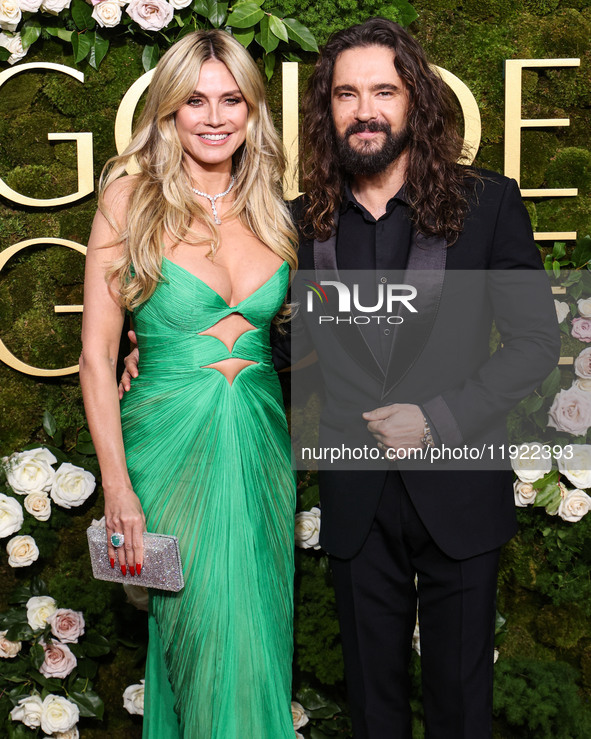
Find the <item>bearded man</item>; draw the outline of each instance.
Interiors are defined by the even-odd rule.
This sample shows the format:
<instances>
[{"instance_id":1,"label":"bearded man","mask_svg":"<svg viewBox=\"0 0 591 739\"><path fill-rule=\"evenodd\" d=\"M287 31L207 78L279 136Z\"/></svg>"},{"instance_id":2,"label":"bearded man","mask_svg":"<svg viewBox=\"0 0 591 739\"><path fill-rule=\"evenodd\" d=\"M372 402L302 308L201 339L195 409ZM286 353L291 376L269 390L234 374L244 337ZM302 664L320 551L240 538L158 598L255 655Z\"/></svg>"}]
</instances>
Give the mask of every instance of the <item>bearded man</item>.
<instances>
[{"instance_id":1,"label":"bearded man","mask_svg":"<svg viewBox=\"0 0 591 739\"><path fill-rule=\"evenodd\" d=\"M405 336L383 323L376 329L332 324L332 332L303 309L294 324L298 347L315 348L325 380L326 398L320 421L320 448L339 445L363 416L367 437L382 450L395 451L432 446L462 447L465 443L506 448L505 413L539 384L557 363L560 341L549 283L525 280L528 297L515 293L515 271L540 277L542 265L516 181L459 165L463 142L457 131L450 91L429 64L420 45L398 24L376 18L332 35L321 53L304 99L304 195L294 207L300 229L299 268L320 282L348 271L375 276L374 285L387 283L392 270L407 270L412 285L418 274L426 275L417 296L419 317ZM487 739L492 736L492 691L496 582L500 548L516 531L511 472L507 469L399 469L393 466L361 470L320 469L319 482L322 515L321 546L329 553L337 602L355 739L411 739L408 672L418 595L424 713L427 739ZM471 279L462 281L463 299L449 299L451 276L470 269ZM501 334L503 347L490 358L488 342L493 318ZM281 345L276 345L277 365L281 363ZM489 275L487 283L472 275Z\"/></svg>"}]
</instances>

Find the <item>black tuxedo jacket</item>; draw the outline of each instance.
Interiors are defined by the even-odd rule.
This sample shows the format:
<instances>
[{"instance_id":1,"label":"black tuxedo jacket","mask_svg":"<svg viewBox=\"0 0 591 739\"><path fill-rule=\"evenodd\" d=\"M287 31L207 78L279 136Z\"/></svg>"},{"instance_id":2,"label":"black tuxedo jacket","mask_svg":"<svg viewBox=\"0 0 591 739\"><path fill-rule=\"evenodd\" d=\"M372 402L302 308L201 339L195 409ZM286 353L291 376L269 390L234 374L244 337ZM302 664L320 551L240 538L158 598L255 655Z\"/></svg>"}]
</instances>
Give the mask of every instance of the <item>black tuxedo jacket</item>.
<instances>
[{"instance_id":1,"label":"black tuxedo jacket","mask_svg":"<svg viewBox=\"0 0 591 739\"><path fill-rule=\"evenodd\" d=\"M491 172L480 172L482 179L475 185L463 230L456 243L448 247L444 239L413 235L407 266L414 273L410 282L419 288L415 305L419 306L410 326L394 337L387 367L380 366L370 342L355 325L330 335L304 314L292 326L299 333L297 345L316 350L325 380L326 399L320 422L320 445L338 445L353 425L359 426L361 412L392 403L412 403L422 406L439 443L450 447L506 444L506 413L522 398L534 390L556 365L560 348L559 330L549 284L540 272L529 273L536 280L523 289L523 270L542 270L542 263L532 236L531 225L516 182ZM460 560L497 548L514 535L516 526L511 470L430 468L399 470L416 510L436 543L447 555ZM388 475L386 467L364 471L320 470L319 481L322 513L321 544L329 554L348 559L359 551L369 531ZM323 243L300 238L299 269L316 271L317 280L338 279L335 235ZM278 368L289 362L287 343L277 342L273 353ZM503 346L490 357L489 338L493 319L501 337ZM461 299L454 293L458 272L471 269L469 280L461 280ZM304 203L294 201L296 221ZM376 444L364 428L365 443Z\"/></svg>"}]
</instances>

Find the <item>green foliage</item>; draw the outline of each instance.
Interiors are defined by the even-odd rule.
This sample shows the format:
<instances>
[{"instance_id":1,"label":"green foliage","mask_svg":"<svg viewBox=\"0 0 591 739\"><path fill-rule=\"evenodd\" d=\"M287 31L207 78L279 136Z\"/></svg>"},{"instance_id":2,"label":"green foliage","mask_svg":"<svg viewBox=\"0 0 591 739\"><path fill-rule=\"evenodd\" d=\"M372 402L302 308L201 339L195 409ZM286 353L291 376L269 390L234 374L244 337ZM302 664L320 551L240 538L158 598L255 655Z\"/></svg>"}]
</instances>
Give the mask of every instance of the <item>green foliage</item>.
<instances>
[{"instance_id":1,"label":"green foliage","mask_svg":"<svg viewBox=\"0 0 591 739\"><path fill-rule=\"evenodd\" d=\"M420 14L412 28L434 62L458 75L476 96L482 116L483 140L477 163L497 171L503 171L504 59L513 58L581 57L580 68L523 70L523 118L569 117L571 126L522 131L521 183L525 187L580 187L578 198L529 200L527 206L537 231L577 230L580 237L591 233L591 206L589 202L589 108L591 104L591 7L588 0L562 0L555 11L547 11L557 0L413 0ZM497 685L495 735L499 739L553 736L591 737L583 709L576 693L591 701L591 581L591 515L572 525L532 508L518 510L521 534L504 549L499 599L508 624L496 670ZM114 34L93 27L81 33L94 36L95 59L83 61L85 84L61 74L38 72L15 75L2 87L0 106L0 177L25 191L51 194L73 191L76 183L75 144L47 142L49 131L93 131L96 178L106 159L115 153L113 130L118 105L127 89L160 56L167 43L158 33L115 39ZM120 587L91 579L83 531L92 518L103 515L101 497L77 519L64 511L56 512L59 526L45 533L30 520L25 528L35 536L43 553L58 552L37 566L57 601L83 611L91 624L117 648L101 662L95 685L107 707L104 722L85 720L84 739L140 739L141 719L129 716L120 705L123 688L143 677L143 646L146 640L146 618L128 605ZM55 246L21 253L6 265L0 278L0 337L19 358L48 367L76 363L79 351L80 316L55 316L52 305L81 302L82 256ZM348 737L336 610L325 559L320 552L297 551L296 616L296 688L312 685L317 693L343 710L331 719L320 719L324 735ZM32 441L50 443L41 421L44 409L51 411L70 451L76 446L76 428L85 424L77 376L42 381L0 365L0 457ZM282 0L265 4L283 24L261 18L258 27L234 28L235 36L257 56L261 71L286 50L284 26L292 43L289 16L306 26L322 42L329 32L378 14L395 19L402 5L384 0ZM47 211L0 203L0 249L28 238L59 236L86 244L95 207L93 197L84 202ZM70 32L56 36L55 25L32 44L25 62L46 61L75 66ZM582 237L578 246L543 244L551 259L568 268L584 267L586 252ZM237 9L207 0L196 0L192 23L181 27L173 21L173 37L199 25L201 17L216 12L215 22ZM9 593L31 574L0 565L0 610L5 609ZM421 738L420 669L415 654L411 665L414 737ZM281 74L274 75L267 88L276 124L281 127ZM535 414L522 410L510 422L518 435ZM577 356L582 344L565 334L562 355ZM310 53L299 69L301 95L314 60ZM543 402L535 413L542 432L551 397L539 394ZM560 370L561 388L572 383L572 367ZM101 40L111 42L102 62L95 57ZM310 486L304 509L316 504L317 491ZM578 673L557 660L565 660L580 669Z\"/></svg>"},{"instance_id":2,"label":"green foliage","mask_svg":"<svg viewBox=\"0 0 591 739\"><path fill-rule=\"evenodd\" d=\"M560 3L560 0L523 0L523 9L535 15L547 15L556 9Z\"/></svg>"},{"instance_id":3,"label":"green foliage","mask_svg":"<svg viewBox=\"0 0 591 739\"><path fill-rule=\"evenodd\" d=\"M77 705L82 717L103 719L104 703L95 690L91 680L96 674L98 666L95 659L110 653L110 646L107 640L86 626L72 643L65 645L64 649L72 652L76 659L73 669L64 677L45 677L40 670L44 662L45 654L43 645L56 641L51 624L47 623L37 629L28 620L27 604L31 598L52 595L40 578L33 578L31 584L18 587L11 599L12 607L0 615L0 629L6 631L5 638L13 642L21 642L21 647L16 655L8 660L4 660L3 669L0 675L0 721L8 729L12 722L8 717L11 710L23 696L36 695L43 699L49 693L61 695ZM54 607L71 609L71 604L54 600Z\"/></svg>"},{"instance_id":4,"label":"green foliage","mask_svg":"<svg viewBox=\"0 0 591 739\"><path fill-rule=\"evenodd\" d=\"M341 29L353 24L362 22L374 16L384 17L407 26L416 19L417 13L407 0L362 0L358 2L354 0L324 0L320 2L313 0L276 0L273 4L278 15L282 17L293 16L311 29L320 43L324 43L330 34Z\"/></svg>"},{"instance_id":5,"label":"green foliage","mask_svg":"<svg viewBox=\"0 0 591 739\"><path fill-rule=\"evenodd\" d=\"M579 189L579 194L583 196L588 194L591 189L591 151L577 147L568 147L558 151L546 170L545 178L548 187L557 188L575 187Z\"/></svg>"},{"instance_id":6,"label":"green foliage","mask_svg":"<svg viewBox=\"0 0 591 739\"><path fill-rule=\"evenodd\" d=\"M508 660L500 659L495 667L494 715L510 736L535 736L539 739L587 739L591 734L591 714L578 695L576 685L577 671L567 664L560 662L547 663L522 659ZM508 733L520 729L519 733Z\"/></svg>"},{"instance_id":7,"label":"green foliage","mask_svg":"<svg viewBox=\"0 0 591 739\"><path fill-rule=\"evenodd\" d=\"M299 670L315 678L315 682L325 685L332 685L343 680L343 666L335 602L326 557L311 550L296 551L297 573L295 603L295 633L296 665Z\"/></svg>"},{"instance_id":8,"label":"green foliage","mask_svg":"<svg viewBox=\"0 0 591 739\"><path fill-rule=\"evenodd\" d=\"M73 0L68 8L55 15L34 13L17 29L22 35L23 48L28 48L40 38L52 37L71 46L72 59L76 65L84 62L97 71L112 45L118 44L128 35L144 44L142 62L145 72L155 67L159 58L169 47L188 33L200 28L224 28L231 33L236 31L238 40L246 47L250 46L256 35L257 45L251 46L255 56L263 52L266 60L265 69L269 79L272 75L271 55L280 43L280 53L287 57L294 48L313 52L318 50L314 35L296 18L280 18L265 6L265 0L237 0L230 8L228 3L215 0L196 0L185 8L177 9L167 26L157 32L147 32L137 25L133 19L125 16L114 27L100 27L93 15L93 7L84 0ZM5 49L0 47L0 62L6 62L8 57ZM402 5L410 7L405 0L396 0Z\"/></svg>"}]
</instances>

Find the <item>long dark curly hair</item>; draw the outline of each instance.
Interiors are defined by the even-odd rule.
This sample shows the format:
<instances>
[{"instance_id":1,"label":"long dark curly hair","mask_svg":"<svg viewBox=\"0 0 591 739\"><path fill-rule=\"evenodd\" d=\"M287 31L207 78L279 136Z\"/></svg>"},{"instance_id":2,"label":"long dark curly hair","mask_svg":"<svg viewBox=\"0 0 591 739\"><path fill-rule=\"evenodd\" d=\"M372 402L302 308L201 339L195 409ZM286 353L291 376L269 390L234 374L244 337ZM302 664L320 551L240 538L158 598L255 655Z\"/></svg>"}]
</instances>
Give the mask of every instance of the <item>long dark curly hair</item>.
<instances>
[{"instance_id":1,"label":"long dark curly hair","mask_svg":"<svg viewBox=\"0 0 591 739\"><path fill-rule=\"evenodd\" d=\"M341 202L346 176L338 159L335 128L330 117L333 70L339 53L355 47L383 46L394 50L394 67L407 87L409 97L408 122L410 136L405 184L406 197L410 205L414 225L423 235L445 237L449 244L454 243L462 229L467 207L467 181L478 177L476 173L457 163L465 146L457 128L457 119L450 89L430 66L422 47L398 24L382 18L374 18L331 35L322 51L308 85L303 104L303 179L307 202L304 212L304 231L320 240L328 239L333 228L333 214Z\"/></svg>"}]
</instances>

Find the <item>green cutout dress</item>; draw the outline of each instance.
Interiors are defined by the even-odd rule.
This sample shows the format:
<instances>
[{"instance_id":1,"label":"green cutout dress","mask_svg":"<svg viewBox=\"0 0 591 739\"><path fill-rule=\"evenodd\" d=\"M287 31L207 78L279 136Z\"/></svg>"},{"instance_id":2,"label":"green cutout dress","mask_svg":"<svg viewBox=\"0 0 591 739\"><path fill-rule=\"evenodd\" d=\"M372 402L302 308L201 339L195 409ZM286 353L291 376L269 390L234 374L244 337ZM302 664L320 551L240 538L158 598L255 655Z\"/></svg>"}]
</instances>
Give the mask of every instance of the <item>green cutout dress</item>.
<instances>
[{"instance_id":1,"label":"green cutout dress","mask_svg":"<svg viewBox=\"0 0 591 739\"><path fill-rule=\"evenodd\" d=\"M143 739L294 739L290 706L292 657L294 479L290 461L290 446L279 382L271 361L269 327L287 292L289 267L286 262L255 292L232 308L202 280L166 258L161 267L165 279L133 315L141 359L140 374L122 402L122 422L127 462L132 484L141 501L149 530L178 536L186 587L178 594L150 591L149 635ZM216 337L200 334L233 312L241 315L253 326L236 339L231 351ZM218 369L205 366L232 357L254 361L241 370L231 383ZM141 584L141 577L129 581Z\"/></svg>"}]
</instances>

